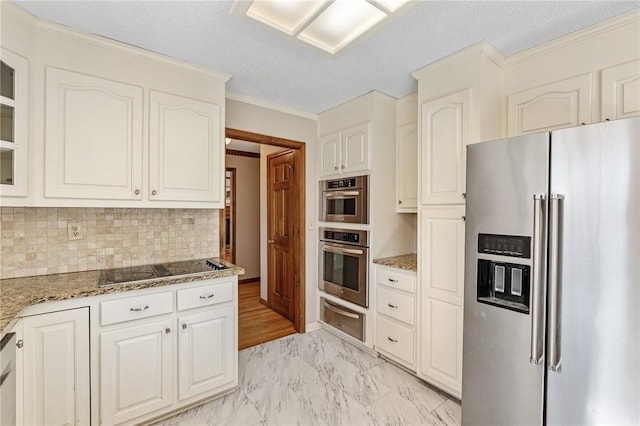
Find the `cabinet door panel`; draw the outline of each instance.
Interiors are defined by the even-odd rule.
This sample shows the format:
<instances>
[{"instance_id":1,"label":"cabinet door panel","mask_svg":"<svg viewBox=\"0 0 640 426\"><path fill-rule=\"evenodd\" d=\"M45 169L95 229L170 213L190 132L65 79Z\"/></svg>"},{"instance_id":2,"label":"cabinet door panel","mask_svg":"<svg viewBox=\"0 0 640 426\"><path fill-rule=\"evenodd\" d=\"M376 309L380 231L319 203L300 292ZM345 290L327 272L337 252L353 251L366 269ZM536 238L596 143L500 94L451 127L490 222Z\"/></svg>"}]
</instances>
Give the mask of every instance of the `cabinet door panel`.
<instances>
[{"instance_id":1,"label":"cabinet door panel","mask_svg":"<svg viewBox=\"0 0 640 426\"><path fill-rule=\"evenodd\" d=\"M217 203L222 207L221 197L223 184L224 146L221 135L221 110L219 105L159 92L151 90L150 98L150 200L186 201L199 201Z\"/></svg>"},{"instance_id":2,"label":"cabinet door panel","mask_svg":"<svg viewBox=\"0 0 640 426\"><path fill-rule=\"evenodd\" d=\"M234 364L235 344L233 330L233 307L228 307L181 317L179 321L180 325L179 352L179 399L183 400L202 393L213 390L234 380Z\"/></svg>"},{"instance_id":3,"label":"cabinet door panel","mask_svg":"<svg viewBox=\"0 0 640 426\"><path fill-rule=\"evenodd\" d=\"M50 197L104 199L141 199L142 171L142 110L143 90L139 87L53 68L46 67L46 129L45 196Z\"/></svg>"},{"instance_id":4,"label":"cabinet door panel","mask_svg":"<svg viewBox=\"0 0 640 426\"><path fill-rule=\"evenodd\" d=\"M397 140L397 160L396 171L398 204L397 209L398 212L416 212L418 192L418 140L417 125L415 122L398 127Z\"/></svg>"},{"instance_id":5,"label":"cabinet door panel","mask_svg":"<svg viewBox=\"0 0 640 426\"><path fill-rule=\"evenodd\" d=\"M471 119L470 115L471 101L471 90L470 89L422 104L422 127L421 160L422 174L421 179L422 195L422 204L455 204L464 202L463 196L465 185L465 155L464 148L470 141L470 133Z\"/></svg>"},{"instance_id":6,"label":"cabinet door panel","mask_svg":"<svg viewBox=\"0 0 640 426\"><path fill-rule=\"evenodd\" d=\"M514 136L576 126L582 123L591 123L591 74L584 74L575 77L519 92L508 96L507 100L508 106L508 136Z\"/></svg>"},{"instance_id":7,"label":"cabinet door panel","mask_svg":"<svg viewBox=\"0 0 640 426\"><path fill-rule=\"evenodd\" d=\"M453 390L459 396L461 391L462 373L462 333L463 329L462 322L462 307L435 299L431 298L426 301L426 311L422 323L422 332L424 336L424 342L422 350L421 371L424 375L446 385L449 391Z\"/></svg>"},{"instance_id":8,"label":"cabinet door panel","mask_svg":"<svg viewBox=\"0 0 640 426\"><path fill-rule=\"evenodd\" d=\"M341 168L342 172L366 171L369 167L368 162L369 125L365 123L343 130L342 134Z\"/></svg>"},{"instance_id":9,"label":"cabinet door panel","mask_svg":"<svg viewBox=\"0 0 640 426\"><path fill-rule=\"evenodd\" d=\"M100 411L102 423L115 424L130 420L142 415L151 413L172 403L173 387L173 351L174 343L172 320L166 320L139 326L127 328L100 334L100 350L101 358L100 367L101 407Z\"/></svg>"},{"instance_id":10,"label":"cabinet door panel","mask_svg":"<svg viewBox=\"0 0 640 426\"><path fill-rule=\"evenodd\" d=\"M340 157L340 139L341 135L339 131L319 138L318 145L319 158L318 171L319 176L324 176L336 174L340 172L339 155Z\"/></svg>"},{"instance_id":11,"label":"cabinet door panel","mask_svg":"<svg viewBox=\"0 0 640 426\"><path fill-rule=\"evenodd\" d=\"M28 60L3 48L0 49L2 64L2 91L0 95L1 112L0 119L0 196L23 197L27 195L27 169L28 165L27 156L28 132L29 128L28 99Z\"/></svg>"},{"instance_id":12,"label":"cabinet door panel","mask_svg":"<svg viewBox=\"0 0 640 426\"><path fill-rule=\"evenodd\" d=\"M27 425L45 424L50 425L72 425L89 424L90 418L89 383L89 322L88 307L72 310L27 317L23 319L24 341L24 421Z\"/></svg>"},{"instance_id":13,"label":"cabinet door panel","mask_svg":"<svg viewBox=\"0 0 640 426\"><path fill-rule=\"evenodd\" d=\"M421 234L423 243L422 256L422 261L424 265L422 269L422 281L428 294L453 303L463 304L464 278L464 206L456 206L454 207L436 207L423 209Z\"/></svg>"},{"instance_id":14,"label":"cabinet door panel","mask_svg":"<svg viewBox=\"0 0 640 426\"><path fill-rule=\"evenodd\" d=\"M602 105L601 116L603 121L623 118L640 115L640 60L637 60L611 67L603 70L601 75Z\"/></svg>"}]
</instances>

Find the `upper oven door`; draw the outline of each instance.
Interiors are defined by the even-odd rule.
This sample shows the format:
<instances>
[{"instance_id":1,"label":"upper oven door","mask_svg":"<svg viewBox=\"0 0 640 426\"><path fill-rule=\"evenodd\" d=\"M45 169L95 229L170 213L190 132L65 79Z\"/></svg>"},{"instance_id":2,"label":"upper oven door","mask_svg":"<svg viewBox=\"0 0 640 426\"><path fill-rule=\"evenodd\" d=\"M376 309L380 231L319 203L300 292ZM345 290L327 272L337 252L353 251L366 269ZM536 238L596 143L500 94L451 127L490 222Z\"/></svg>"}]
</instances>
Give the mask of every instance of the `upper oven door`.
<instances>
[{"instance_id":1,"label":"upper oven door","mask_svg":"<svg viewBox=\"0 0 640 426\"><path fill-rule=\"evenodd\" d=\"M367 248L334 243L322 242L320 249L321 277L320 284L320 288L328 293L332 294L350 302L366 307L368 306L367 289L367 274L368 252Z\"/></svg>"},{"instance_id":2,"label":"upper oven door","mask_svg":"<svg viewBox=\"0 0 640 426\"><path fill-rule=\"evenodd\" d=\"M362 188L352 188L344 190L331 190L322 192L322 219L327 222L368 224L367 199L366 189Z\"/></svg>"}]
</instances>

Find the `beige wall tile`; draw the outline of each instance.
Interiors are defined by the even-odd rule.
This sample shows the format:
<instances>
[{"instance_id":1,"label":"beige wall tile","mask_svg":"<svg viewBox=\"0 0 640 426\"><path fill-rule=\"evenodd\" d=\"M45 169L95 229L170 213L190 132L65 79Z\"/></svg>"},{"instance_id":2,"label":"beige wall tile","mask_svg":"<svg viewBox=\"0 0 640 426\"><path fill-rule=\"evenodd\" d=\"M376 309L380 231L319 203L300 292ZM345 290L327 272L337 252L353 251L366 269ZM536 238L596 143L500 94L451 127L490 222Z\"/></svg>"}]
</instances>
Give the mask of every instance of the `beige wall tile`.
<instances>
[{"instance_id":1,"label":"beige wall tile","mask_svg":"<svg viewBox=\"0 0 640 426\"><path fill-rule=\"evenodd\" d=\"M0 279L127 266L219 256L219 210L183 209L116 209L94 208L22 208L0 207L0 234L2 246L0 262ZM80 222L83 226L84 240L68 241L67 222Z\"/></svg>"}]
</instances>

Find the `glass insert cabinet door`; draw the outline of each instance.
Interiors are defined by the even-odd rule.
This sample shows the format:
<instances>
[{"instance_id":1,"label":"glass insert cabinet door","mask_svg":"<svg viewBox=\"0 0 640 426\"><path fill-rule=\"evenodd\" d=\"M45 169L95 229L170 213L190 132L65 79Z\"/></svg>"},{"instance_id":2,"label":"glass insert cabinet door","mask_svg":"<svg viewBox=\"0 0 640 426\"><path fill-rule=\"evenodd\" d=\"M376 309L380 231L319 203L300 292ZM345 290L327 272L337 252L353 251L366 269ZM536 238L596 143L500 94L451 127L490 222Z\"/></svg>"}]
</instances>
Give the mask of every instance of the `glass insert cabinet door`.
<instances>
[{"instance_id":1,"label":"glass insert cabinet door","mask_svg":"<svg viewBox=\"0 0 640 426\"><path fill-rule=\"evenodd\" d=\"M26 196L26 179L28 131L28 67L28 63L26 59L2 47L0 59L0 196L14 196L21 197Z\"/></svg>"}]
</instances>

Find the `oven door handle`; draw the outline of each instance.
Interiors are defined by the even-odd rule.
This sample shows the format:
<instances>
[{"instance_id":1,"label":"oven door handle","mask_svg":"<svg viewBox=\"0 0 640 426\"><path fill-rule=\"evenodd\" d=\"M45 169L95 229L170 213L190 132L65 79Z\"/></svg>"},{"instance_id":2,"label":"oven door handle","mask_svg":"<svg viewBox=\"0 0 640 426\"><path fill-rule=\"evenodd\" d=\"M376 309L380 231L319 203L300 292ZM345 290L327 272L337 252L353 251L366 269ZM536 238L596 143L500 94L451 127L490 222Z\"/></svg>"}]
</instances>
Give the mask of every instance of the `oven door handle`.
<instances>
[{"instance_id":1,"label":"oven door handle","mask_svg":"<svg viewBox=\"0 0 640 426\"><path fill-rule=\"evenodd\" d=\"M347 317L354 319L359 319L359 315L344 311L340 309L338 309L329 304L325 301L323 303L326 308L334 312Z\"/></svg>"},{"instance_id":2,"label":"oven door handle","mask_svg":"<svg viewBox=\"0 0 640 426\"><path fill-rule=\"evenodd\" d=\"M363 255L364 251L363 250L355 249L350 249L337 247L329 246L324 246L323 249L328 252L331 252L341 254L346 254Z\"/></svg>"},{"instance_id":3,"label":"oven door handle","mask_svg":"<svg viewBox=\"0 0 640 426\"><path fill-rule=\"evenodd\" d=\"M333 192L329 192L325 193L325 198L330 199L341 199L350 198L354 196L358 196L360 195L360 191L335 191Z\"/></svg>"}]
</instances>

